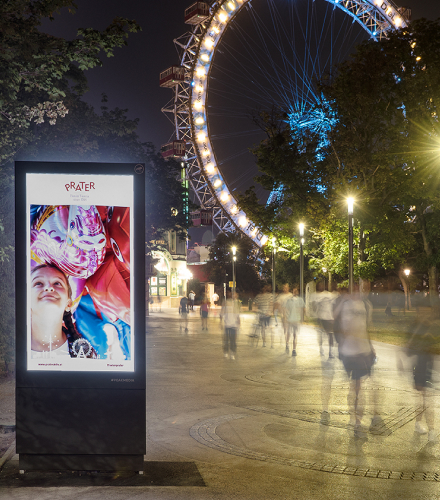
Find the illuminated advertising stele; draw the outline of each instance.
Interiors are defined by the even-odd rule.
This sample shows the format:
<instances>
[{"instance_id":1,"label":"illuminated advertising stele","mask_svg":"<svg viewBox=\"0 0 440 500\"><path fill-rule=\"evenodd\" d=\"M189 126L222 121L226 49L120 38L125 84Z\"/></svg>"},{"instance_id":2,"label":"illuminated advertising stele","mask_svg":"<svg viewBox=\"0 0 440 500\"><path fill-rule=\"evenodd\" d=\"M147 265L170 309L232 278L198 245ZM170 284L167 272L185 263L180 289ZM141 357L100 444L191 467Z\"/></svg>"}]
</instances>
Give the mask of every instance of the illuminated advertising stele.
<instances>
[{"instance_id":1,"label":"illuminated advertising stele","mask_svg":"<svg viewBox=\"0 0 440 500\"><path fill-rule=\"evenodd\" d=\"M133 289L136 272L133 256L133 216L134 210L133 177L128 175L41 174L27 173L26 178L27 235L27 370L50 371L85 371L134 372L134 338Z\"/></svg>"}]
</instances>

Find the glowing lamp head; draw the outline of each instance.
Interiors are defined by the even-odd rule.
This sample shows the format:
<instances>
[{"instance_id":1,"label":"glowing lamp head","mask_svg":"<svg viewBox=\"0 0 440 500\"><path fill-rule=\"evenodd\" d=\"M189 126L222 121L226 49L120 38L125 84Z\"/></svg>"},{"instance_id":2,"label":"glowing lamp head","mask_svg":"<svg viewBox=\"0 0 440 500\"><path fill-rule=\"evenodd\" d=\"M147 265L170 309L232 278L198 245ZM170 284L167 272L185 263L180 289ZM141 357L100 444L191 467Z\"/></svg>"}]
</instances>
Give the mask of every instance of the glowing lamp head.
<instances>
[{"instance_id":1,"label":"glowing lamp head","mask_svg":"<svg viewBox=\"0 0 440 500\"><path fill-rule=\"evenodd\" d=\"M203 107L203 105L201 101L195 101L193 105L194 109L198 111L200 111Z\"/></svg>"},{"instance_id":2,"label":"glowing lamp head","mask_svg":"<svg viewBox=\"0 0 440 500\"><path fill-rule=\"evenodd\" d=\"M304 236L304 225L305 224L301 223L299 225L299 233L301 237Z\"/></svg>"},{"instance_id":3,"label":"glowing lamp head","mask_svg":"<svg viewBox=\"0 0 440 500\"><path fill-rule=\"evenodd\" d=\"M247 222L247 221L246 217L242 216L241 218L240 216L239 222L238 220L240 227L244 228L246 226Z\"/></svg>"},{"instance_id":4,"label":"glowing lamp head","mask_svg":"<svg viewBox=\"0 0 440 500\"><path fill-rule=\"evenodd\" d=\"M261 243L263 246L267 243L268 239L268 238L265 234L261 239Z\"/></svg>"},{"instance_id":5,"label":"glowing lamp head","mask_svg":"<svg viewBox=\"0 0 440 500\"><path fill-rule=\"evenodd\" d=\"M222 13L221 11L218 17L220 22L224 23L228 20L228 16L226 12L222 11Z\"/></svg>"},{"instance_id":6,"label":"glowing lamp head","mask_svg":"<svg viewBox=\"0 0 440 500\"><path fill-rule=\"evenodd\" d=\"M209 62L210 59L208 54L204 53L206 54L202 54L200 57L200 59L204 62Z\"/></svg>"},{"instance_id":7,"label":"glowing lamp head","mask_svg":"<svg viewBox=\"0 0 440 500\"><path fill-rule=\"evenodd\" d=\"M201 116L200 116L195 119L195 123L198 125L203 125L205 123L205 119Z\"/></svg>"},{"instance_id":8,"label":"glowing lamp head","mask_svg":"<svg viewBox=\"0 0 440 500\"><path fill-rule=\"evenodd\" d=\"M214 45L214 41L210 38L206 38L208 39L205 39L204 43L206 48L210 50L212 49Z\"/></svg>"},{"instance_id":9,"label":"glowing lamp head","mask_svg":"<svg viewBox=\"0 0 440 500\"><path fill-rule=\"evenodd\" d=\"M233 215L237 213L238 211L238 207L235 205L233 205L230 209L231 214L233 214Z\"/></svg>"},{"instance_id":10,"label":"glowing lamp head","mask_svg":"<svg viewBox=\"0 0 440 500\"><path fill-rule=\"evenodd\" d=\"M196 70L196 75L201 78L203 78L205 76L206 72L204 67L202 66L198 66Z\"/></svg>"},{"instance_id":11,"label":"glowing lamp head","mask_svg":"<svg viewBox=\"0 0 440 500\"><path fill-rule=\"evenodd\" d=\"M197 138L198 142L204 142L206 138L206 137L205 133L201 132L197 135Z\"/></svg>"},{"instance_id":12,"label":"glowing lamp head","mask_svg":"<svg viewBox=\"0 0 440 500\"><path fill-rule=\"evenodd\" d=\"M406 276L407 277L408 277L410 273L410 269L405 269L404 272Z\"/></svg>"},{"instance_id":13,"label":"glowing lamp head","mask_svg":"<svg viewBox=\"0 0 440 500\"><path fill-rule=\"evenodd\" d=\"M233 254L235 257L236 253L236 246L233 246L232 249Z\"/></svg>"},{"instance_id":14,"label":"glowing lamp head","mask_svg":"<svg viewBox=\"0 0 440 500\"><path fill-rule=\"evenodd\" d=\"M353 210L354 198L352 197L348 197L347 200L348 214L352 215L353 214Z\"/></svg>"},{"instance_id":15,"label":"glowing lamp head","mask_svg":"<svg viewBox=\"0 0 440 500\"><path fill-rule=\"evenodd\" d=\"M216 179L214 183L214 187L217 188L218 188L222 185L222 181L220 179Z\"/></svg>"},{"instance_id":16,"label":"glowing lamp head","mask_svg":"<svg viewBox=\"0 0 440 500\"><path fill-rule=\"evenodd\" d=\"M230 196L228 192L224 191L223 191L220 197L220 200L224 203L228 201L229 197Z\"/></svg>"},{"instance_id":17,"label":"glowing lamp head","mask_svg":"<svg viewBox=\"0 0 440 500\"><path fill-rule=\"evenodd\" d=\"M213 174L215 171L215 167L213 163L211 162L209 162L205 167L206 170L208 174Z\"/></svg>"}]
</instances>

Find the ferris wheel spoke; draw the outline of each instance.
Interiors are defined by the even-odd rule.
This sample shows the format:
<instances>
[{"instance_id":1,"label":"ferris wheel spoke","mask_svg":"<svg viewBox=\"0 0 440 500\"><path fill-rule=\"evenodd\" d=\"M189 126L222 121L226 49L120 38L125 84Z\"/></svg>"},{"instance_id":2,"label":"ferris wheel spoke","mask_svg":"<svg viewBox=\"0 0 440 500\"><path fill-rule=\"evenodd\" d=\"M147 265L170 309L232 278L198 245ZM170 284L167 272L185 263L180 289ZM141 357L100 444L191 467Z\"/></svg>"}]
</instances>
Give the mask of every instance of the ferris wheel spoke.
<instances>
[{"instance_id":1,"label":"ferris wheel spoke","mask_svg":"<svg viewBox=\"0 0 440 500\"><path fill-rule=\"evenodd\" d=\"M173 116L177 140L187 144L185 159L188 166L188 179L201 204L213 207L213 222L222 230L239 229L259 246L267 239L239 208L233 191L241 190L256 165L248 163L249 151L245 141L259 140L265 133L250 126L252 116L261 109L271 113L274 107L287 112L292 132L300 137L301 130L314 130L324 142L328 131L336 119L327 103L318 94L316 83L326 73L331 74L334 64L345 59L354 44L365 38L381 39L388 30L407 25L392 0L373 1L369 0L260 0L252 4L247 0L208 0L212 8L209 12L202 2L193 5L202 22L190 18L187 22L195 24L190 32L174 40L181 56L181 66L174 75L173 68L161 75L161 86L174 87L174 100L163 108L168 117ZM223 172L232 172L233 177L226 181ZM318 105L327 107L326 114Z\"/></svg>"}]
</instances>

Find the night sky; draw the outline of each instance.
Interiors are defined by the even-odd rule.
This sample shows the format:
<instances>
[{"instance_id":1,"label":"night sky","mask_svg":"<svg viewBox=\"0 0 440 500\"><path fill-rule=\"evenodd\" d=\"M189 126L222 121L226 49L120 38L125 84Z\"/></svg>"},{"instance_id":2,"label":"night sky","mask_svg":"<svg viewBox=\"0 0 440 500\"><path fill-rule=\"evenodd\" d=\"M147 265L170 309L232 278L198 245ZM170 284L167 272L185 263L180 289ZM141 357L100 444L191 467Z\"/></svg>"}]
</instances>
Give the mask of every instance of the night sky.
<instances>
[{"instance_id":1,"label":"night sky","mask_svg":"<svg viewBox=\"0 0 440 500\"><path fill-rule=\"evenodd\" d=\"M184 24L183 15L185 8L192 4L191 0L161 0L154 2L147 0L75 0L78 6L77 13L71 16L65 8L52 22L46 21L40 30L70 39L75 37L77 28L81 27L86 28L104 29L117 16L134 19L142 26L143 32L129 35L128 46L115 51L115 57L103 59L104 63L103 67L87 71L86 74L91 90L82 98L99 110L101 94L106 93L109 99L108 106L112 108L117 107L129 110L128 117L140 119L139 134L142 140L153 142L157 148L168 142L173 133L173 126L160 110L172 98L172 90L159 88L159 73L173 64L178 64L178 56L173 40L186 32L190 26ZM412 9L413 19L421 17L435 19L440 17L440 0L406 0L404 5ZM254 4L262 0L253 0Z\"/></svg>"}]
</instances>

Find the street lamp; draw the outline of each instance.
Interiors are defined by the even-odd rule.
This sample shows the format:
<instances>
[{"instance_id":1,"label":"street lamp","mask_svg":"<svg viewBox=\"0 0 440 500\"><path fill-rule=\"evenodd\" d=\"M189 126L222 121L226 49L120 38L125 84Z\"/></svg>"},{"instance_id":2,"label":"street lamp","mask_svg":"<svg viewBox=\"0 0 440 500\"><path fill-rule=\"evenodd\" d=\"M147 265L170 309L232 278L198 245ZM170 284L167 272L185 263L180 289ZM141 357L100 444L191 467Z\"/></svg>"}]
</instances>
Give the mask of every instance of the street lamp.
<instances>
[{"instance_id":1,"label":"street lamp","mask_svg":"<svg viewBox=\"0 0 440 500\"><path fill-rule=\"evenodd\" d=\"M409 312L409 278L408 280L410 273L410 269L405 269L404 272L405 276L406 274L407 282L407 286L406 301L407 309Z\"/></svg>"},{"instance_id":2,"label":"street lamp","mask_svg":"<svg viewBox=\"0 0 440 500\"><path fill-rule=\"evenodd\" d=\"M354 199L351 197L347 198L348 210L349 237L349 293L352 294L353 292L353 205Z\"/></svg>"},{"instance_id":3,"label":"street lamp","mask_svg":"<svg viewBox=\"0 0 440 500\"><path fill-rule=\"evenodd\" d=\"M300 296L303 301L304 299L304 275L303 277L304 271L303 249L304 239L304 224L300 222L299 226L300 244Z\"/></svg>"},{"instance_id":4,"label":"street lamp","mask_svg":"<svg viewBox=\"0 0 440 500\"><path fill-rule=\"evenodd\" d=\"M327 268L323 267L322 269L324 276L324 292L325 290L325 276L327 272Z\"/></svg>"},{"instance_id":5,"label":"street lamp","mask_svg":"<svg viewBox=\"0 0 440 500\"><path fill-rule=\"evenodd\" d=\"M276 238L274 237L272 237L272 292L274 296L275 294L275 289L276 285L275 280L276 282L275 275L275 263L276 249L275 244Z\"/></svg>"},{"instance_id":6,"label":"street lamp","mask_svg":"<svg viewBox=\"0 0 440 500\"><path fill-rule=\"evenodd\" d=\"M232 265L233 271L233 298L235 301L236 287L235 266L236 258L236 247L234 246L232 247L233 257Z\"/></svg>"}]
</instances>

